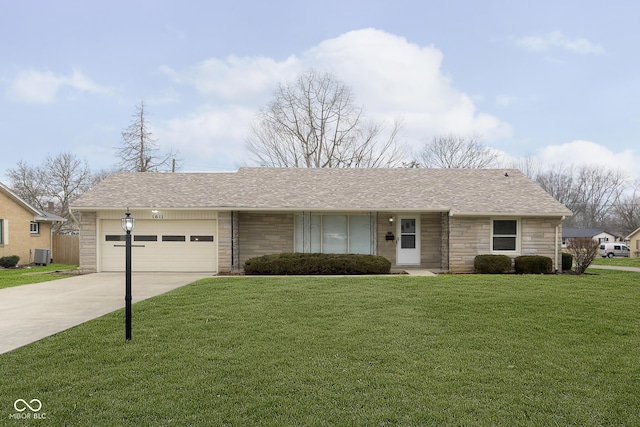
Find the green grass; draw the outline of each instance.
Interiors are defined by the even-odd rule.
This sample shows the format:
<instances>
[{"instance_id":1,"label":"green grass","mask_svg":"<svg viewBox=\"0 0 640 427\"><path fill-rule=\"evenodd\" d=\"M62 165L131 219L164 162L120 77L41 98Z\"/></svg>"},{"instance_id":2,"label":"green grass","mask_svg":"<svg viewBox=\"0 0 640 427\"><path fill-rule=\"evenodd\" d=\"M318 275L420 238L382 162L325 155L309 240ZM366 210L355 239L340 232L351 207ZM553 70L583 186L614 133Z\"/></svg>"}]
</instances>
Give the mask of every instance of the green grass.
<instances>
[{"instance_id":1,"label":"green grass","mask_svg":"<svg viewBox=\"0 0 640 427\"><path fill-rule=\"evenodd\" d=\"M73 270L77 269L78 265L54 264L49 264L45 266L35 266L28 268L18 268L4 269L0 268L0 289L27 284L39 283L67 277L66 275L58 274L47 274L56 271Z\"/></svg>"},{"instance_id":2,"label":"green grass","mask_svg":"<svg viewBox=\"0 0 640 427\"><path fill-rule=\"evenodd\" d=\"M598 256L593 261L592 265L600 265L619 266L636 267L640 268L640 258L633 258L635 257L627 258L623 258L619 257L613 258L605 258Z\"/></svg>"},{"instance_id":3,"label":"green grass","mask_svg":"<svg viewBox=\"0 0 640 427\"><path fill-rule=\"evenodd\" d=\"M446 275L436 277L266 278L234 277L207 279L133 306L133 341L125 343L123 310L0 356L0 418L6 423L17 398L41 400L48 425L147 426L171 425L356 426L528 425L533 426L571 425L575 426L640 425L640 274L605 270L601 275L498 276Z\"/></svg>"}]
</instances>

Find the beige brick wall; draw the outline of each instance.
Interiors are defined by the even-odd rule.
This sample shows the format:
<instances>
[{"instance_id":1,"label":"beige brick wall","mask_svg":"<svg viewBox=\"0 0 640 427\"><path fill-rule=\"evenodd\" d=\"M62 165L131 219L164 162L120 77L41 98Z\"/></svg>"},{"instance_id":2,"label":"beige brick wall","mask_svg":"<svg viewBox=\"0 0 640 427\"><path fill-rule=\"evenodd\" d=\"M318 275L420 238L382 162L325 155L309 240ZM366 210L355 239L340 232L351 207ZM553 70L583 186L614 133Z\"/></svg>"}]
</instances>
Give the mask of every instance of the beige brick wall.
<instances>
[{"instance_id":1,"label":"beige brick wall","mask_svg":"<svg viewBox=\"0 0 640 427\"><path fill-rule=\"evenodd\" d=\"M474 259L478 254L491 254L491 218L487 217L476 218L452 217L449 224L450 247L449 262L451 272L458 273L472 272ZM560 225L560 218L520 218L520 253L514 254L513 258L519 255L537 255L549 257L560 268L561 259L556 260L556 254L560 257L561 241L561 228L558 229L558 236L556 240L556 226Z\"/></svg>"},{"instance_id":2,"label":"beige brick wall","mask_svg":"<svg viewBox=\"0 0 640 427\"><path fill-rule=\"evenodd\" d=\"M4 243L0 245L0 257L16 255L20 257L19 264L22 265L27 264L32 261L35 254L35 249L47 249L51 250L51 223L40 222L39 234L30 234L30 224L34 219L34 215L23 207L2 193L0 193L0 218L8 224L8 236L4 236Z\"/></svg>"},{"instance_id":3,"label":"beige brick wall","mask_svg":"<svg viewBox=\"0 0 640 427\"><path fill-rule=\"evenodd\" d=\"M81 212L78 216L80 232L79 233L79 240L80 262L79 270L84 273L89 273L97 271L97 216L95 212Z\"/></svg>"},{"instance_id":4,"label":"beige brick wall","mask_svg":"<svg viewBox=\"0 0 640 427\"><path fill-rule=\"evenodd\" d=\"M257 256L269 254L294 252L294 213L263 213L241 212L238 215L238 242L239 260L241 267L247 259Z\"/></svg>"}]
</instances>

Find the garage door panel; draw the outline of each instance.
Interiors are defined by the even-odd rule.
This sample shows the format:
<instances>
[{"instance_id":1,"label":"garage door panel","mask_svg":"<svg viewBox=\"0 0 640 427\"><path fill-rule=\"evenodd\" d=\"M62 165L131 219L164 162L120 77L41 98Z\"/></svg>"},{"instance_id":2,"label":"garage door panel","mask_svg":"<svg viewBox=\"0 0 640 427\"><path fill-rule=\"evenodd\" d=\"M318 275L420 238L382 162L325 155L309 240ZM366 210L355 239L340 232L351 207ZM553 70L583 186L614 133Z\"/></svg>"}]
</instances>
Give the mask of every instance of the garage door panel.
<instances>
[{"instance_id":1,"label":"garage door panel","mask_svg":"<svg viewBox=\"0 0 640 427\"><path fill-rule=\"evenodd\" d=\"M217 244L215 234L216 220L166 221L151 221L137 220L132 235L132 271L217 271ZM125 248L117 245L124 245L125 241L120 241L124 235L119 220L103 220L101 230L101 271L123 271L125 267Z\"/></svg>"}]
</instances>

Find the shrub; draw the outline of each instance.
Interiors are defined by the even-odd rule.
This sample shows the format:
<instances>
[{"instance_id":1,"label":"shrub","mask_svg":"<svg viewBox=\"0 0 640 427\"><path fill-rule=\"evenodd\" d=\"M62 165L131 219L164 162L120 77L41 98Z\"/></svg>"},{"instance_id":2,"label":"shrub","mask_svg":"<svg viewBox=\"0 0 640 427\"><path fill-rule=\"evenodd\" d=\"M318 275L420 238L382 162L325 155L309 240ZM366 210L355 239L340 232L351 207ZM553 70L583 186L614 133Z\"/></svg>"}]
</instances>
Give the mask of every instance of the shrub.
<instances>
[{"instance_id":1,"label":"shrub","mask_svg":"<svg viewBox=\"0 0 640 427\"><path fill-rule=\"evenodd\" d=\"M18 263L20 259L20 257L16 255L11 255L13 256L7 256L0 258L0 267L8 268L15 267Z\"/></svg>"},{"instance_id":2,"label":"shrub","mask_svg":"<svg viewBox=\"0 0 640 427\"><path fill-rule=\"evenodd\" d=\"M477 255L474 260L474 272L482 274L503 274L511 270L512 262L511 258L505 255Z\"/></svg>"},{"instance_id":3,"label":"shrub","mask_svg":"<svg viewBox=\"0 0 640 427\"><path fill-rule=\"evenodd\" d=\"M553 270L553 262L551 258L543 256L519 256L515 258L514 266L515 264L515 272L518 274L551 274Z\"/></svg>"},{"instance_id":4,"label":"shrub","mask_svg":"<svg viewBox=\"0 0 640 427\"><path fill-rule=\"evenodd\" d=\"M351 254L321 254L285 253L257 257L247 260L244 265L245 274L260 275L349 275L372 274L389 274L391 266L391 262L382 256Z\"/></svg>"},{"instance_id":5,"label":"shrub","mask_svg":"<svg viewBox=\"0 0 640 427\"><path fill-rule=\"evenodd\" d=\"M573 257L570 253L563 252L562 255L562 270L564 271L571 270L573 263Z\"/></svg>"},{"instance_id":6,"label":"shrub","mask_svg":"<svg viewBox=\"0 0 640 427\"><path fill-rule=\"evenodd\" d=\"M575 261L575 268L574 269L577 274L583 274L598 254L599 250L599 243L591 238L573 238L568 240L567 250L573 257Z\"/></svg>"}]
</instances>

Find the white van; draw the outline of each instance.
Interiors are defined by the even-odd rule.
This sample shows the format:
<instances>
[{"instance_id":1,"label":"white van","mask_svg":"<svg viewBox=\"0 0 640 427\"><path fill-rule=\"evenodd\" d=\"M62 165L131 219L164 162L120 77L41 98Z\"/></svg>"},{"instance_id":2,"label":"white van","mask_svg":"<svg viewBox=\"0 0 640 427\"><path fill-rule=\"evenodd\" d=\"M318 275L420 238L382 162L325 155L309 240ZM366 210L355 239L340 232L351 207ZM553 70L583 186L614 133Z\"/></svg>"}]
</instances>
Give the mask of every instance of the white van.
<instances>
[{"instance_id":1,"label":"white van","mask_svg":"<svg viewBox=\"0 0 640 427\"><path fill-rule=\"evenodd\" d=\"M599 254L603 257L607 257L611 258L616 257L630 257L630 248L625 244L618 242L613 243L602 243L599 248Z\"/></svg>"}]
</instances>

